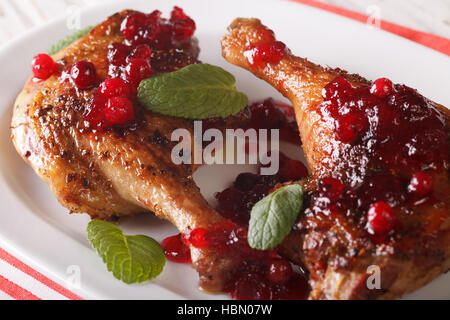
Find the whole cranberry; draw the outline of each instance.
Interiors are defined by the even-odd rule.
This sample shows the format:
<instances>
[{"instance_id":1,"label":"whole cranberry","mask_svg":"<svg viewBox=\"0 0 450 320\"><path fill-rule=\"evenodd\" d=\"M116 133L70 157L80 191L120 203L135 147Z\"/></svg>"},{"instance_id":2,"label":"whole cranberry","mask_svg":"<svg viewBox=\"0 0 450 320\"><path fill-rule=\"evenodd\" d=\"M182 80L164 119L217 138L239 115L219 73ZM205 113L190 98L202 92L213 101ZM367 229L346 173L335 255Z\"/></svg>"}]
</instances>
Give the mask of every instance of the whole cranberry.
<instances>
[{"instance_id":1,"label":"whole cranberry","mask_svg":"<svg viewBox=\"0 0 450 320\"><path fill-rule=\"evenodd\" d=\"M344 115L340 115L336 120L336 124L335 131L338 139L343 142L351 144L358 140L361 134L368 125L367 118L364 113L355 110L355 111Z\"/></svg>"},{"instance_id":2,"label":"whole cranberry","mask_svg":"<svg viewBox=\"0 0 450 320\"><path fill-rule=\"evenodd\" d=\"M131 48L121 43L113 43L108 46L108 50L107 57L109 63L115 66L121 66L126 64L126 59L129 54L130 54L131 50Z\"/></svg>"},{"instance_id":3,"label":"whole cranberry","mask_svg":"<svg viewBox=\"0 0 450 320\"><path fill-rule=\"evenodd\" d=\"M170 22L172 26L172 32L175 39L179 40L189 38L194 34L196 27L194 20L187 16L181 8L175 6L171 13Z\"/></svg>"},{"instance_id":4,"label":"whole cranberry","mask_svg":"<svg viewBox=\"0 0 450 320\"><path fill-rule=\"evenodd\" d=\"M124 124L134 119L134 110L133 105L129 99L122 97L114 97L109 99L105 109L105 118L113 125L119 124Z\"/></svg>"},{"instance_id":5,"label":"whole cranberry","mask_svg":"<svg viewBox=\"0 0 450 320\"><path fill-rule=\"evenodd\" d=\"M105 80L100 84L99 88L99 92L107 97L118 97L120 96L125 97L129 96L130 92L129 86L128 86L127 82L122 79L118 78L110 78Z\"/></svg>"},{"instance_id":6,"label":"whole cranberry","mask_svg":"<svg viewBox=\"0 0 450 320\"><path fill-rule=\"evenodd\" d=\"M268 278L271 282L280 284L283 283L287 282L291 277L293 272L291 264L286 260L282 259L272 259L269 264L268 271Z\"/></svg>"},{"instance_id":7,"label":"whole cranberry","mask_svg":"<svg viewBox=\"0 0 450 320\"><path fill-rule=\"evenodd\" d=\"M372 85L370 89L370 93L376 96L380 97L384 97L390 95L394 90L393 82L386 78L380 78L376 80L375 80Z\"/></svg>"},{"instance_id":8,"label":"whole cranberry","mask_svg":"<svg viewBox=\"0 0 450 320\"><path fill-rule=\"evenodd\" d=\"M144 13L137 12L126 17L122 22L120 30L121 31L124 38L128 40L134 40L134 39L142 27L144 27L146 23L147 17Z\"/></svg>"},{"instance_id":9,"label":"whole cranberry","mask_svg":"<svg viewBox=\"0 0 450 320\"><path fill-rule=\"evenodd\" d=\"M370 228L374 233L386 233L390 231L394 228L397 223L397 220L395 212L387 203L383 202L378 202L371 205L368 212L368 220Z\"/></svg>"},{"instance_id":10,"label":"whole cranberry","mask_svg":"<svg viewBox=\"0 0 450 320\"><path fill-rule=\"evenodd\" d=\"M154 11L147 15L147 24L152 25L157 25L161 23L161 20L162 12L158 10L154 10Z\"/></svg>"},{"instance_id":11,"label":"whole cranberry","mask_svg":"<svg viewBox=\"0 0 450 320\"><path fill-rule=\"evenodd\" d=\"M411 179L410 183L408 187L408 191L415 193L416 195L423 196L427 195L432 189L433 184L432 183L432 179L428 173L424 171L422 171L413 175Z\"/></svg>"},{"instance_id":12,"label":"whole cranberry","mask_svg":"<svg viewBox=\"0 0 450 320\"><path fill-rule=\"evenodd\" d=\"M123 36L128 44L134 45L147 43L154 40L160 31L160 12L154 12L149 15L146 15L142 13L136 13L129 16L122 22L121 27L121 31Z\"/></svg>"},{"instance_id":13,"label":"whole cranberry","mask_svg":"<svg viewBox=\"0 0 450 320\"><path fill-rule=\"evenodd\" d=\"M39 79L44 80L48 79L53 73L57 71L57 66L53 59L48 55L46 54L37 54L33 59L31 65L34 76Z\"/></svg>"},{"instance_id":14,"label":"whole cranberry","mask_svg":"<svg viewBox=\"0 0 450 320\"><path fill-rule=\"evenodd\" d=\"M170 19L173 20L182 20L189 19L189 16L184 13L183 9L177 6L174 6L173 11L172 9Z\"/></svg>"},{"instance_id":15,"label":"whole cranberry","mask_svg":"<svg viewBox=\"0 0 450 320\"><path fill-rule=\"evenodd\" d=\"M137 46L136 46L127 58L127 62L134 58L144 59L150 62L151 58L152 52L149 46L145 44L141 44Z\"/></svg>"},{"instance_id":16,"label":"whole cranberry","mask_svg":"<svg viewBox=\"0 0 450 320\"><path fill-rule=\"evenodd\" d=\"M350 82L343 77L342 76L338 76L332 81L328 84L322 89L322 95L325 100L330 100L338 96L345 96L347 92L351 92L353 88Z\"/></svg>"},{"instance_id":17,"label":"whole cranberry","mask_svg":"<svg viewBox=\"0 0 450 320\"><path fill-rule=\"evenodd\" d=\"M125 69L125 76L127 81L136 85L139 85L140 81L147 78L152 74L152 70L150 65L147 60L143 59L133 58L128 63Z\"/></svg>"},{"instance_id":18,"label":"whole cranberry","mask_svg":"<svg viewBox=\"0 0 450 320\"><path fill-rule=\"evenodd\" d=\"M86 89L91 87L95 85L97 81L97 77L96 70L95 66L90 62L82 60L83 61L76 62L71 68L70 72L70 76L72 80L79 89Z\"/></svg>"}]
</instances>

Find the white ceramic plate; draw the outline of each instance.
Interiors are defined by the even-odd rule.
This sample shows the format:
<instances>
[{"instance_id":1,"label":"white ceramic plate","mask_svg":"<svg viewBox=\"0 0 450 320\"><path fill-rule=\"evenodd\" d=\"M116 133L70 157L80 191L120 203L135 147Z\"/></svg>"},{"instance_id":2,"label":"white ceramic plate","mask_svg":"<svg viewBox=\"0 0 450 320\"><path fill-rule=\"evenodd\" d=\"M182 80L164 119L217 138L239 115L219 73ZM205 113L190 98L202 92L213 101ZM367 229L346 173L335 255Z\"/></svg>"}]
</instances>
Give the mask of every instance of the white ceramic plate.
<instances>
[{"instance_id":1,"label":"white ceramic plate","mask_svg":"<svg viewBox=\"0 0 450 320\"><path fill-rule=\"evenodd\" d=\"M126 285L112 277L87 241L85 229L89 219L87 215L69 215L66 209L60 206L48 188L21 159L14 149L10 139L10 124L13 102L30 73L29 64L33 56L39 52L45 52L54 41L69 33L65 19L60 19L38 28L11 42L0 50L0 153L0 246L30 263L63 284L70 276L70 266L78 266L81 273L81 287L71 289L85 298L140 299L207 299L228 297L202 293L197 288L197 274L190 266L168 262L164 271L156 280L140 285ZM154 0L131 0L85 9L81 17L83 26L94 24L108 15L126 8L138 9L147 12L159 9L168 15L173 5L179 5L197 21L197 36L200 42L202 61L222 66L236 76L238 89L247 93L251 99L270 97L282 98L276 91L247 72L226 63L221 56L219 41L229 23L236 17L257 17L274 30L279 38L283 41L297 54L324 65L337 66L360 74L370 79L386 76L397 82L405 83L420 90L424 95L446 106L450 106L450 58L404 39L382 31L371 29L362 24L322 11L298 4L281 1L243 0L212 1L208 0L182 1ZM201 168L195 178L209 200L216 191L224 189L238 173L250 169L245 166L215 167ZM177 232L170 224L147 215L129 219L121 224L127 234L146 234L160 240ZM427 286L406 297L413 299L450 299L450 273L440 277ZM213 172L216 181L209 181Z\"/></svg>"}]
</instances>

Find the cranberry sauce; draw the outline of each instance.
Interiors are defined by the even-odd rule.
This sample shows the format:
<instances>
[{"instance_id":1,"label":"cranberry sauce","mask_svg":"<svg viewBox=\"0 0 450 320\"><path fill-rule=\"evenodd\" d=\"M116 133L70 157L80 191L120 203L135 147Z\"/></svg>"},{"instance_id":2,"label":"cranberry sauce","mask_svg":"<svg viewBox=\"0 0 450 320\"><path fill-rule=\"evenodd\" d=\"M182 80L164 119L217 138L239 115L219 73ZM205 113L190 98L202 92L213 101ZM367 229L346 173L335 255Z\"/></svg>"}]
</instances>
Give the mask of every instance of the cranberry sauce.
<instances>
[{"instance_id":1,"label":"cranberry sauce","mask_svg":"<svg viewBox=\"0 0 450 320\"><path fill-rule=\"evenodd\" d=\"M283 59L287 52L286 45L282 42L276 40L273 31L269 30L264 27L261 27L259 40L254 42L246 48L247 50L243 53L252 68L256 69L260 68L264 68L268 64L277 64Z\"/></svg>"},{"instance_id":2,"label":"cranberry sauce","mask_svg":"<svg viewBox=\"0 0 450 320\"><path fill-rule=\"evenodd\" d=\"M191 263L191 256L189 247L184 243L181 237L181 233L164 239L161 244L165 255L167 259L174 262L183 263Z\"/></svg>"},{"instance_id":3,"label":"cranberry sauce","mask_svg":"<svg viewBox=\"0 0 450 320\"><path fill-rule=\"evenodd\" d=\"M225 291L229 293L233 299L305 299L309 289L306 281L303 275L294 271L290 262L277 256L276 250L269 250L263 251L250 248L247 239L247 230L251 210L255 203L274 190L282 183L302 179L308 177L308 170L302 162L290 159L280 152L280 167L278 173L272 176L264 176L248 172L239 174L235 180L232 186L214 195L218 201L216 209L227 221L212 226L208 229L198 228L180 236L186 247L180 248L177 241L172 247L181 252L190 245L199 248L212 248L237 261L237 268L233 277L226 286ZM301 145L292 107L267 99L250 105L251 116L249 128L279 129L286 134L280 134L281 138ZM169 251L163 243L167 258L173 261L173 249ZM208 127L217 125L217 121L207 121Z\"/></svg>"},{"instance_id":4,"label":"cranberry sauce","mask_svg":"<svg viewBox=\"0 0 450 320\"><path fill-rule=\"evenodd\" d=\"M226 290L233 299L305 299L308 292L308 285L303 275L295 272L288 261L278 257L276 250L269 250L263 251L250 248L247 239L247 229L251 210L255 203L274 190L282 183L308 177L308 171L301 161L289 159L280 152L280 170L275 176L264 176L251 173L242 173L238 175L232 186L216 194L216 199L218 200L217 211L228 220L224 223L212 227L211 230L195 229L185 236L186 242L198 248L207 247L222 251L239 262L234 276L228 284Z\"/></svg>"},{"instance_id":5,"label":"cranberry sauce","mask_svg":"<svg viewBox=\"0 0 450 320\"><path fill-rule=\"evenodd\" d=\"M143 111L137 100L137 89L141 81L157 73L174 71L180 68L197 61L198 48L192 38L195 28L195 22L178 7L174 7L169 19L161 18L161 12L156 10L149 14L138 12L132 12L125 17L120 25L112 23L110 28L115 28L123 38L122 42L110 43L106 50L99 48L100 56L105 51L103 60L101 56L98 60L107 62L106 70L108 75L105 80L104 70L97 70L93 62L85 60L74 61L72 65L66 65L60 74L60 81L70 83L82 96L85 90L91 97L82 115L85 127L94 131L112 128L121 130L135 127L142 119ZM57 71L57 65L48 55L40 54L33 59L32 68L35 78L45 80Z\"/></svg>"},{"instance_id":6,"label":"cranberry sauce","mask_svg":"<svg viewBox=\"0 0 450 320\"><path fill-rule=\"evenodd\" d=\"M343 143L342 149L349 154L356 152L366 159L366 171L360 182L354 184L351 177L347 177L347 182L329 177L322 177L312 198L311 205L306 211L306 215L314 219L317 215L334 216L340 212L355 222L355 229L363 229L372 234L394 235L398 231L405 230L420 220L418 205L426 203L431 206L438 201L433 195L433 177L449 167L449 133L445 118L430 101L422 96L415 90L404 85L394 85L390 80L383 78L377 80L370 86L353 87L347 80L339 76L327 85L323 90L323 102L318 108L324 120L334 132L336 141Z\"/></svg>"},{"instance_id":7,"label":"cranberry sauce","mask_svg":"<svg viewBox=\"0 0 450 320\"><path fill-rule=\"evenodd\" d=\"M376 80L371 87L363 86L355 88L346 80L342 77L338 77L324 88L323 93L324 100L321 107L322 114L327 121L332 123L337 139L345 143L353 145L358 144L363 146L379 160L379 165L398 171L405 176L410 176L419 171L430 168L435 169L442 167L444 163L448 161L448 132L445 125L445 119L426 98L422 96L415 90L404 85L394 85L390 80L383 78Z\"/></svg>"},{"instance_id":8,"label":"cranberry sauce","mask_svg":"<svg viewBox=\"0 0 450 320\"><path fill-rule=\"evenodd\" d=\"M303 275L293 270L292 265L287 260L277 257L276 250L267 250L263 251L250 248L247 239L247 228L239 226L231 221L227 220L212 226L208 230L201 228L197 228L186 234L173 236L165 239L162 243L167 259L177 262L189 262L186 254L189 250L189 246L212 249L237 261L238 263L233 276L226 285L225 292L229 293L233 299L244 300L250 300L305 299L309 289L306 281Z\"/></svg>"},{"instance_id":9,"label":"cranberry sauce","mask_svg":"<svg viewBox=\"0 0 450 320\"><path fill-rule=\"evenodd\" d=\"M251 120L247 128L262 129L279 129L280 139L286 141L296 144L300 144L300 137L297 123L296 122L294 108L291 106L270 98L264 100L255 102L249 105L249 109L251 113Z\"/></svg>"},{"instance_id":10,"label":"cranberry sauce","mask_svg":"<svg viewBox=\"0 0 450 320\"><path fill-rule=\"evenodd\" d=\"M250 173L242 173L237 176L232 186L215 195L218 202L217 210L225 217L242 226L247 226L250 217L250 213L253 205L267 195L278 184L290 181L296 181L308 177L308 170L301 161L290 159L280 152L280 168L277 174L272 176L267 176Z\"/></svg>"}]
</instances>

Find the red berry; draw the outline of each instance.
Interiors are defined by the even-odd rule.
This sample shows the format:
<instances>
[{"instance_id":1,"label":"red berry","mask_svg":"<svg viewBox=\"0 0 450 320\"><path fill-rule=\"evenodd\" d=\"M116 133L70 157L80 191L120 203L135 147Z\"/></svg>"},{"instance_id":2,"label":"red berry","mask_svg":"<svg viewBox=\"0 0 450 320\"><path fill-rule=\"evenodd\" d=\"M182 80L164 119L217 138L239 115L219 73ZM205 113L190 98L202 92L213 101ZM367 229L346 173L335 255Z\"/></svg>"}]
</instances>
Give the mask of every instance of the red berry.
<instances>
[{"instance_id":1,"label":"red berry","mask_svg":"<svg viewBox=\"0 0 450 320\"><path fill-rule=\"evenodd\" d=\"M144 59L150 62L151 58L152 52L149 46L145 44L141 44L137 46L136 46L131 53L127 58L127 61L130 61L130 59L135 58Z\"/></svg>"},{"instance_id":2,"label":"red berry","mask_svg":"<svg viewBox=\"0 0 450 320\"><path fill-rule=\"evenodd\" d=\"M123 80L119 78L111 78L105 80L100 84L99 88L99 92L107 97L117 97L119 96L126 97L130 94L130 90L127 83Z\"/></svg>"},{"instance_id":3,"label":"red berry","mask_svg":"<svg viewBox=\"0 0 450 320\"><path fill-rule=\"evenodd\" d=\"M334 202L338 200L342 196L344 189L344 187L341 181L337 179L329 177L324 177L326 178L322 178L319 182L319 189L322 195L330 199L331 202Z\"/></svg>"},{"instance_id":4,"label":"red berry","mask_svg":"<svg viewBox=\"0 0 450 320\"><path fill-rule=\"evenodd\" d=\"M415 193L416 195L423 196L427 195L432 189L432 179L428 173L424 171L422 171L413 175L413 176L408 187L408 191Z\"/></svg>"},{"instance_id":5,"label":"red berry","mask_svg":"<svg viewBox=\"0 0 450 320\"><path fill-rule=\"evenodd\" d=\"M124 38L128 40L134 40L135 37L138 33L141 28L145 26L147 18L147 16L143 13L137 12L126 17L122 22L120 30L121 31Z\"/></svg>"},{"instance_id":6,"label":"red berry","mask_svg":"<svg viewBox=\"0 0 450 320\"><path fill-rule=\"evenodd\" d=\"M128 81L136 85L139 85L140 81L149 77L151 76L152 70L150 65L146 60L142 59L130 59L130 60L125 69L125 76Z\"/></svg>"},{"instance_id":7,"label":"red berry","mask_svg":"<svg viewBox=\"0 0 450 320\"><path fill-rule=\"evenodd\" d=\"M346 95L347 92L351 92L353 88L350 82L343 77L342 76L338 76L332 81L324 87L322 91L322 95L325 100L329 100L337 96L338 95L342 95L340 96Z\"/></svg>"},{"instance_id":8,"label":"red berry","mask_svg":"<svg viewBox=\"0 0 450 320\"><path fill-rule=\"evenodd\" d=\"M283 283L287 282L291 277L293 272L291 264L287 261L283 259L272 259L270 262L268 270L268 277L271 282L280 284Z\"/></svg>"},{"instance_id":9,"label":"red berry","mask_svg":"<svg viewBox=\"0 0 450 320\"><path fill-rule=\"evenodd\" d=\"M273 41L275 42L263 43L252 46L249 50L243 52L251 66L256 68L263 67L268 63L278 63L285 55L287 51L285 44L279 41Z\"/></svg>"},{"instance_id":10,"label":"red berry","mask_svg":"<svg viewBox=\"0 0 450 320\"><path fill-rule=\"evenodd\" d=\"M127 56L130 54L131 48L121 43L113 43L108 46L108 49L107 58L110 64L117 66L125 65Z\"/></svg>"},{"instance_id":11,"label":"red berry","mask_svg":"<svg viewBox=\"0 0 450 320\"><path fill-rule=\"evenodd\" d=\"M105 116L108 121L113 125L118 124L124 124L134 119L134 112L133 105L129 99L122 97L113 97L108 99L108 102L106 106L105 112Z\"/></svg>"},{"instance_id":12,"label":"red berry","mask_svg":"<svg viewBox=\"0 0 450 320\"><path fill-rule=\"evenodd\" d=\"M177 6L174 6L173 10L171 11L171 15L170 19L172 20L176 19L181 20L189 19L189 15L188 17L184 12L183 9Z\"/></svg>"},{"instance_id":13,"label":"red berry","mask_svg":"<svg viewBox=\"0 0 450 320\"><path fill-rule=\"evenodd\" d=\"M385 202L378 202L371 205L368 212L368 220L371 230L376 233L386 233L392 230L395 226L397 222L395 211Z\"/></svg>"},{"instance_id":14,"label":"red berry","mask_svg":"<svg viewBox=\"0 0 450 320\"><path fill-rule=\"evenodd\" d=\"M161 20L161 15L162 15L161 11L157 10L154 10L153 12L147 15L147 24L152 25L152 26L160 24Z\"/></svg>"},{"instance_id":15,"label":"red berry","mask_svg":"<svg viewBox=\"0 0 450 320\"><path fill-rule=\"evenodd\" d=\"M153 41L160 32L160 11L155 11L148 16L142 13L136 13L129 16L122 22L121 27L121 31L123 36L127 41L129 43L134 45L146 43L150 41Z\"/></svg>"},{"instance_id":16,"label":"red berry","mask_svg":"<svg viewBox=\"0 0 450 320\"><path fill-rule=\"evenodd\" d=\"M97 81L97 77L96 70L95 66L90 62L82 60L74 64L71 68L70 72L70 76L76 86L80 89L86 89L90 87L94 86Z\"/></svg>"},{"instance_id":17,"label":"red berry","mask_svg":"<svg viewBox=\"0 0 450 320\"><path fill-rule=\"evenodd\" d=\"M380 97L384 97L390 95L394 90L393 82L386 78L380 78L373 82L373 83L370 89L370 93L376 96Z\"/></svg>"},{"instance_id":18,"label":"red berry","mask_svg":"<svg viewBox=\"0 0 450 320\"><path fill-rule=\"evenodd\" d=\"M308 170L304 164L301 161L289 159L281 168L280 171L281 176L283 180L288 181L300 180L308 176Z\"/></svg>"},{"instance_id":19,"label":"red berry","mask_svg":"<svg viewBox=\"0 0 450 320\"><path fill-rule=\"evenodd\" d=\"M189 20L182 20L174 21L173 24L172 28L174 36L175 39L180 40L190 38L194 33L196 29L196 27L195 22L191 19L187 19Z\"/></svg>"},{"instance_id":20,"label":"red berry","mask_svg":"<svg viewBox=\"0 0 450 320\"><path fill-rule=\"evenodd\" d=\"M187 263L191 262L191 258L190 251L189 247L184 244L181 240L181 235L179 234L174 236L168 237L163 240L161 244L163 248L165 255L167 259L176 262L183 263Z\"/></svg>"},{"instance_id":21,"label":"red berry","mask_svg":"<svg viewBox=\"0 0 450 320\"><path fill-rule=\"evenodd\" d=\"M48 55L46 54L37 54L33 59L31 65L34 76L39 79L44 80L48 79L53 73L57 71L57 66L53 59Z\"/></svg>"},{"instance_id":22,"label":"red berry","mask_svg":"<svg viewBox=\"0 0 450 320\"><path fill-rule=\"evenodd\" d=\"M172 30L174 38L178 40L185 39L190 37L194 34L196 27L195 22L188 16L184 12L181 8L175 6L171 13L170 22L172 26Z\"/></svg>"}]
</instances>

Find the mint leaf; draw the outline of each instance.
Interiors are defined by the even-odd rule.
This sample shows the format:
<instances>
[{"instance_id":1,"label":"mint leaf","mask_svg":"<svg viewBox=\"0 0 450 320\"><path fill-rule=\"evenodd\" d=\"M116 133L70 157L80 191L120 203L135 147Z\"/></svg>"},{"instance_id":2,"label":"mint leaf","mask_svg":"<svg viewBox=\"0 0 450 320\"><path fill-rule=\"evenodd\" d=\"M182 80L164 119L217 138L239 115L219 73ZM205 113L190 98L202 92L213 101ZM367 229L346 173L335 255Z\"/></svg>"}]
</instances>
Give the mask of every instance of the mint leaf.
<instances>
[{"instance_id":1,"label":"mint leaf","mask_svg":"<svg viewBox=\"0 0 450 320\"><path fill-rule=\"evenodd\" d=\"M142 81L139 86L138 91L138 98L140 103L148 110L166 115L191 119L203 119L215 117L226 117L235 114L247 106L248 99L246 95L235 90L235 79L233 75L219 67L207 64L192 64L174 72L156 75Z\"/></svg>"},{"instance_id":2,"label":"mint leaf","mask_svg":"<svg viewBox=\"0 0 450 320\"><path fill-rule=\"evenodd\" d=\"M146 281L156 277L161 273L165 264L165 256L163 250L158 242L151 238L143 235L128 236L124 236L121 230L113 224L99 220L91 220L87 227L87 235L89 241L103 260L107 267L108 271L112 272L116 278L128 284L133 283Z\"/></svg>"},{"instance_id":3,"label":"mint leaf","mask_svg":"<svg viewBox=\"0 0 450 320\"><path fill-rule=\"evenodd\" d=\"M251 211L248 235L248 242L250 247L261 250L273 249L284 240L291 230L294 223L302 207L303 201L303 190L301 186L297 184L285 186L273 192L255 204Z\"/></svg>"},{"instance_id":4,"label":"mint leaf","mask_svg":"<svg viewBox=\"0 0 450 320\"><path fill-rule=\"evenodd\" d=\"M94 27L95 26L89 26L85 28L77 31L69 35L55 43L51 46L48 52L49 55L53 55L70 45L70 44L83 37L91 31Z\"/></svg>"}]
</instances>

